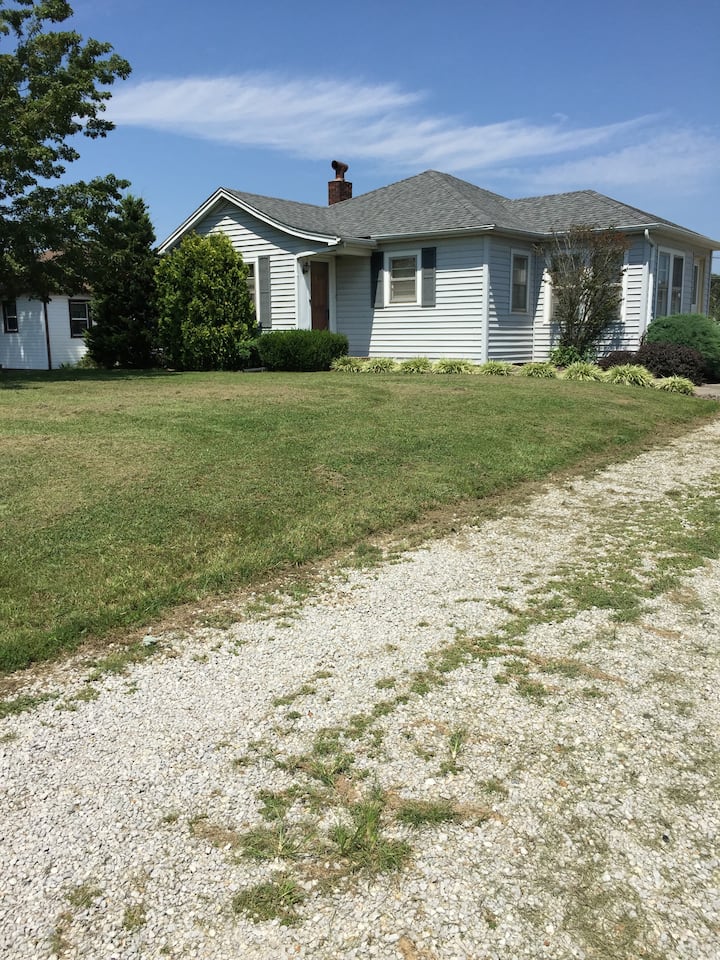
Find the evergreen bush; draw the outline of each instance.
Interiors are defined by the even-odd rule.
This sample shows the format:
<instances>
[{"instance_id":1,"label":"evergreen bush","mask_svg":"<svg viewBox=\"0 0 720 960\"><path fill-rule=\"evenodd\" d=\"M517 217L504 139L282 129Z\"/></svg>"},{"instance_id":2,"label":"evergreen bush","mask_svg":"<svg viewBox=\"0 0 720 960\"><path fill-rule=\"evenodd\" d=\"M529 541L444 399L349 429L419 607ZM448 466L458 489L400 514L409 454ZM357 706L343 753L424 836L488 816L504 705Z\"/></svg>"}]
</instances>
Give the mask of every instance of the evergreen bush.
<instances>
[{"instance_id":1,"label":"evergreen bush","mask_svg":"<svg viewBox=\"0 0 720 960\"><path fill-rule=\"evenodd\" d=\"M312 372L329 370L334 360L348 353L349 344L347 336L323 330L289 330L287 331L272 331L262 335L257 342L260 359L263 365L271 370L278 371Z\"/></svg>"},{"instance_id":2,"label":"evergreen bush","mask_svg":"<svg viewBox=\"0 0 720 960\"><path fill-rule=\"evenodd\" d=\"M698 350L672 342L646 342L641 345L635 356L634 362L641 364L653 373L656 377L665 378L676 376L690 380L695 384L701 384L705 380L707 373L707 367L703 356Z\"/></svg>"},{"instance_id":3,"label":"evergreen bush","mask_svg":"<svg viewBox=\"0 0 720 960\"><path fill-rule=\"evenodd\" d=\"M678 344L698 351L702 356L706 364L709 376L714 380L720 380L720 325L710 317L700 314L683 314L656 318L649 326L645 336L646 343L656 343L661 342Z\"/></svg>"}]
</instances>

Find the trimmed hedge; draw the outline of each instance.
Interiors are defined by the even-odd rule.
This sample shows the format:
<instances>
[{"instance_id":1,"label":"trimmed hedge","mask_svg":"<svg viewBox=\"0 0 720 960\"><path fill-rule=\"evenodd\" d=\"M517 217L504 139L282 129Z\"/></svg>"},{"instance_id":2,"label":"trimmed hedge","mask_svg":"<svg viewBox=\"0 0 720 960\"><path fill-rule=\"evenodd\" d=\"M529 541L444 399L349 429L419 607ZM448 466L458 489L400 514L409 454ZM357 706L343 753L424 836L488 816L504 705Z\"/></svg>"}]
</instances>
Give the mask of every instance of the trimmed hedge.
<instances>
[{"instance_id":1,"label":"trimmed hedge","mask_svg":"<svg viewBox=\"0 0 720 960\"><path fill-rule=\"evenodd\" d=\"M333 362L337 357L348 354L348 339L345 335L317 330L290 330L288 331L273 331L262 335L257 341L257 348L262 365L273 371L325 371L330 369Z\"/></svg>"},{"instance_id":2,"label":"trimmed hedge","mask_svg":"<svg viewBox=\"0 0 720 960\"><path fill-rule=\"evenodd\" d=\"M635 356L634 362L645 367L658 378L679 377L687 379L696 384L701 384L705 380L707 372L707 366L701 353L697 350L677 343L667 342L646 342L641 345Z\"/></svg>"},{"instance_id":3,"label":"trimmed hedge","mask_svg":"<svg viewBox=\"0 0 720 960\"><path fill-rule=\"evenodd\" d=\"M645 336L647 343L667 342L677 344L697 350L704 358L710 378L720 379L720 324L711 318L701 314L684 314L656 318L649 326Z\"/></svg>"}]
</instances>

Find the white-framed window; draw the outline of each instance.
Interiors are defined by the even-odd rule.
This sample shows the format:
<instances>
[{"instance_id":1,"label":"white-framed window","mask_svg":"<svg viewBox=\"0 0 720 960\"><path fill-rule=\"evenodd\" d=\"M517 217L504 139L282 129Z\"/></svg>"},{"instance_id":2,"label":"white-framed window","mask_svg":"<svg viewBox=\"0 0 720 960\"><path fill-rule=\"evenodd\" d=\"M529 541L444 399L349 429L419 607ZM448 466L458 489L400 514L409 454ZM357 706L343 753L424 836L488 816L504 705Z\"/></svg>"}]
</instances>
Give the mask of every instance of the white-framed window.
<instances>
[{"instance_id":1,"label":"white-framed window","mask_svg":"<svg viewBox=\"0 0 720 960\"><path fill-rule=\"evenodd\" d=\"M7 300L2 302L3 326L3 330L6 334L19 332L16 300Z\"/></svg>"},{"instance_id":2,"label":"white-framed window","mask_svg":"<svg viewBox=\"0 0 720 960\"><path fill-rule=\"evenodd\" d=\"M70 333L72 338L81 338L90 327L91 323L90 318L90 305L88 300L69 300Z\"/></svg>"},{"instance_id":3,"label":"white-framed window","mask_svg":"<svg viewBox=\"0 0 720 960\"><path fill-rule=\"evenodd\" d=\"M693 266L693 299L691 309L695 312L703 312L705 291L705 259L701 257L695 259Z\"/></svg>"},{"instance_id":4,"label":"white-framed window","mask_svg":"<svg viewBox=\"0 0 720 960\"><path fill-rule=\"evenodd\" d=\"M527 313L529 309L529 282L530 258L529 253L520 251L511 251L511 313Z\"/></svg>"},{"instance_id":5,"label":"white-framed window","mask_svg":"<svg viewBox=\"0 0 720 960\"><path fill-rule=\"evenodd\" d=\"M245 265L247 269L247 285L251 301L254 307L257 308L256 293L256 270L255 263L245 261Z\"/></svg>"},{"instance_id":6,"label":"white-framed window","mask_svg":"<svg viewBox=\"0 0 720 960\"><path fill-rule=\"evenodd\" d=\"M658 253L655 292L655 316L659 317L677 314L681 312L682 304L682 294L684 274L684 254L675 251L660 249Z\"/></svg>"},{"instance_id":7,"label":"white-framed window","mask_svg":"<svg viewBox=\"0 0 720 960\"><path fill-rule=\"evenodd\" d=\"M417 305L420 301L420 267L421 259L419 250L391 252L386 254L385 274L386 279L385 300L388 305Z\"/></svg>"}]
</instances>

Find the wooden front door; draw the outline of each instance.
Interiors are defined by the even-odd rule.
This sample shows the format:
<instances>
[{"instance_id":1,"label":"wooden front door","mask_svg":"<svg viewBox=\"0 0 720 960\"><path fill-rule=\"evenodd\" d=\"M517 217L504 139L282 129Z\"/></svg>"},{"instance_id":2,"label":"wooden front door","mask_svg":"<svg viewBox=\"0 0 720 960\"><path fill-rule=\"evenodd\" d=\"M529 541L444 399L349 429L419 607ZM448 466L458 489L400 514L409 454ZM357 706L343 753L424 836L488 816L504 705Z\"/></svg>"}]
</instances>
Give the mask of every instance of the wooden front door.
<instances>
[{"instance_id":1,"label":"wooden front door","mask_svg":"<svg viewBox=\"0 0 720 960\"><path fill-rule=\"evenodd\" d=\"M313 330L329 330L329 263L320 261L311 261L311 270L310 298L311 302L311 325Z\"/></svg>"}]
</instances>

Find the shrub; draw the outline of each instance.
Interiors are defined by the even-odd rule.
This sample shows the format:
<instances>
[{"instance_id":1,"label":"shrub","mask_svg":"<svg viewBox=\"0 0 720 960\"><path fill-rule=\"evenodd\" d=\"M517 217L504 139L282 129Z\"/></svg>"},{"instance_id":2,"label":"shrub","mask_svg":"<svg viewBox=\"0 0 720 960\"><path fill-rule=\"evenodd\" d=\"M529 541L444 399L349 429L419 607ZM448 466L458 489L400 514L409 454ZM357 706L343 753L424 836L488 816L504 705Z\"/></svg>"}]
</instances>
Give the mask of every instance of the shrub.
<instances>
[{"instance_id":1,"label":"shrub","mask_svg":"<svg viewBox=\"0 0 720 960\"><path fill-rule=\"evenodd\" d=\"M616 384L621 384L645 387L650 387L654 385L654 380L651 373L645 368L639 365L631 364L624 364L612 367L607 372L606 377L609 382Z\"/></svg>"},{"instance_id":2,"label":"shrub","mask_svg":"<svg viewBox=\"0 0 720 960\"><path fill-rule=\"evenodd\" d=\"M720 379L720 325L711 318L700 314L685 314L657 318L649 325L645 338L647 343L670 342L697 350L703 357L707 366L709 376L715 379Z\"/></svg>"},{"instance_id":3,"label":"shrub","mask_svg":"<svg viewBox=\"0 0 720 960\"><path fill-rule=\"evenodd\" d=\"M620 350L618 351L612 351L598 359L597 364L601 369L606 371L613 367L630 364L634 363L635 357L634 351Z\"/></svg>"},{"instance_id":4,"label":"shrub","mask_svg":"<svg viewBox=\"0 0 720 960\"><path fill-rule=\"evenodd\" d=\"M432 364L429 358L421 356L407 359L401 362L399 366L400 371L404 373L430 373L432 370Z\"/></svg>"},{"instance_id":5,"label":"shrub","mask_svg":"<svg viewBox=\"0 0 720 960\"><path fill-rule=\"evenodd\" d=\"M363 358L353 357L346 355L342 355L337 357L332 361L330 369L334 371L353 373L363 372L367 364L367 360Z\"/></svg>"},{"instance_id":6,"label":"shrub","mask_svg":"<svg viewBox=\"0 0 720 960\"><path fill-rule=\"evenodd\" d=\"M262 364L271 370L284 371L312 371L329 370L334 359L348 353L348 338L344 335L318 330L289 330L287 331L271 331L261 336L257 342L259 354Z\"/></svg>"},{"instance_id":7,"label":"shrub","mask_svg":"<svg viewBox=\"0 0 720 960\"><path fill-rule=\"evenodd\" d=\"M549 361L554 365L560 367L567 367L575 363L590 359L588 350L581 354L579 350L573 346L558 346L551 350L549 357Z\"/></svg>"},{"instance_id":8,"label":"shrub","mask_svg":"<svg viewBox=\"0 0 720 960\"><path fill-rule=\"evenodd\" d=\"M519 370L519 375L527 377L550 379L557 377L557 372L553 364L549 362L530 362L523 365Z\"/></svg>"},{"instance_id":9,"label":"shrub","mask_svg":"<svg viewBox=\"0 0 720 960\"><path fill-rule=\"evenodd\" d=\"M679 393L687 395L694 395L694 385L691 380L680 376L670 376L656 381L655 385L658 389L669 392Z\"/></svg>"},{"instance_id":10,"label":"shrub","mask_svg":"<svg viewBox=\"0 0 720 960\"><path fill-rule=\"evenodd\" d=\"M601 381L605 380L605 373L598 365L585 361L577 361L567 366L563 374L563 378L572 381Z\"/></svg>"},{"instance_id":11,"label":"shrub","mask_svg":"<svg viewBox=\"0 0 720 960\"><path fill-rule=\"evenodd\" d=\"M657 377L667 378L674 376L688 379L696 384L700 384L704 381L707 370L705 361L701 353L697 350L680 344L668 342L646 342L641 345L635 356L635 362L644 366Z\"/></svg>"},{"instance_id":12,"label":"shrub","mask_svg":"<svg viewBox=\"0 0 720 960\"><path fill-rule=\"evenodd\" d=\"M504 361L490 360L477 367L477 372L482 375L495 376L510 376L515 369L513 364Z\"/></svg>"},{"instance_id":13,"label":"shrub","mask_svg":"<svg viewBox=\"0 0 720 960\"><path fill-rule=\"evenodd\" d=\"M433 365L432 372L438 374L471 374L475 372L475 366L471 361L464 359L444 358L439 360Z\"/></svg>"},{"instance_id":14,"label":"shrub","mask_svg":"<svg viewBox=\"0 0 720 960\"><path fill-rule=\"evenodd\" d=\"M398 365L394 359L386 357L378 357L376 358L370 358L365 364L363 368L364 372L375 373L391 373L397 371Z\"/></svg>"}]
</instances>

